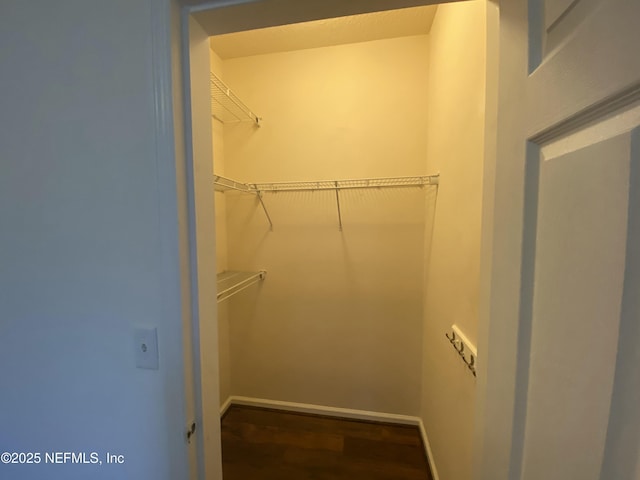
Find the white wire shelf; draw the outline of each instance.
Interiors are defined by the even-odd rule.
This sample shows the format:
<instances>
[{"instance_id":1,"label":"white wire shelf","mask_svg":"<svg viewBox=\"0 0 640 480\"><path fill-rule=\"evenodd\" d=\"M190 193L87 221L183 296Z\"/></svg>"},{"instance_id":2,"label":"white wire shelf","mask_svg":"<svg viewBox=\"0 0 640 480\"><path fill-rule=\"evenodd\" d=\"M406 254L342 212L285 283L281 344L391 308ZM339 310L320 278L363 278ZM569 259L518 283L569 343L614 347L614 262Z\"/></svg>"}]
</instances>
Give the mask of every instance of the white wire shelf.
<instances>
[{"instance_id":1,"label":"white wire shelf","mask_svg":"<svg viewBox=\"0 0 640 480\"><path fill-rule=\"evenodd\" d=\"M250 287L258 282L263 280L266 276L266 271L262 270L257 272L229 271L222 272L217 275L217 302L219 303Z\"/></svg>"},{"instance_id":2,"label":"white wire shelf","mask_svg":"<svg viewBox=\"0 0 640 480\"><path fill-rule=\"evenodd\" d=\"M222 176L214 175L214 186L216 191L225 192L231 190L238 191L246 193L255 194L259 193L255 186L233 180Z\"/></svg>"},{"instance_id":3,"label":"white wire shelf","mask_svg":"<svg viewBox=\"0 0 640 480\"><path fill-rule=\"evenodd\" d=\"M312 181L300 182L282 182L251 184L247 186L261 192L296 191L337 190L358 189L369 188L367 189L410 187L419 187L438 184L439 175L428 175L426 176L394 177L341 180Z\"/></svg>"},{"instance_id":4,"label":"white wire shelf","mask_svg":"<svg viewBox=\"0 0 640 480\"><path fill-rule=\"evenodd\" d=\"M249 122L255 123L258 127L260 124L260 119L221 79L212 72L210 74L210 83L212 107L212 116L224 124L232 123Z\"/></svg>"},{"instance_id":5,"label":"white wire shelf","mask_svg":"<svg viewBox=\"0 0 640 480\"><path fill-rule=\"evenodd\" d=\"M255 183L253 184L238 182L225 177L214 175L214 184L216 191L225 192L231 190L256 195L259 200L270 225L270 229L273 230L273 224L263 199L263 193L329 190L335 193L339 231L343 230L342 214L339 191L343 190L362 189L405 188L411 187L423 188L427 186L437 186L439 182L439 174L433 175L358 179L342 180L333 180L294 182Z\"/></svg>"}]
</instances>

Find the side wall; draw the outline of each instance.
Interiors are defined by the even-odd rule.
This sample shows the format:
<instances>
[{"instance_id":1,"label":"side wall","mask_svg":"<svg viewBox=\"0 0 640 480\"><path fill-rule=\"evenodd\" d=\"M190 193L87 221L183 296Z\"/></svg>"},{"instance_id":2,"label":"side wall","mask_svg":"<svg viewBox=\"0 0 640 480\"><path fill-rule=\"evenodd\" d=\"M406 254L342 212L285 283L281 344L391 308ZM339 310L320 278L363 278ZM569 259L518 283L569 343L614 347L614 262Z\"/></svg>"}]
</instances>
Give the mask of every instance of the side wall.
<instances>
[{"instance_id":1,"label":"side wall","mask_svg":"<svg viewBox=\"0 0 640 480\"><path fill-rule=\"evenodd\" d=\"M175 167L168 138L158 139L159 109L170 117L170 98L154 96L154 75L163 75L162 82L170 82L168 69L158 74L157 65L169 65L167 44L159 45L151 25L158 25L161 37L168 34L169 2L143 0L85 1L3 0L0 18L1 67L0 130L0 364L4 366L0 399L0 452L98 452L103 461L107 451L125 456L124 465L39 464L35 465L0 465L0 478L40 479L77 479L150 478L165 480L187 477L187 451L182 432L185 411L178 234ZM158 327L159 370L144 370L135 368L133 332L136 326Z\"/></svg>"},{"instance_id":2,"label":"side wall","mask_svg":"<svg viewBox=\"0 0 640 480\"><path fill-rule=\"evenodd\" d=\"M217 305L218 313L218 332L220 395L220 405L224 404L231 394L230 385L230 368L228 302L222 302ZM223 192L215 192L215 201L216 243L216 257L218 273L228 270L228 265L226 197ZM213 172L217 175L225 176L224 124L212 117L211 121L213 145ZM216 53L210 49L211 71L224 81L223 63Z\"/></svg>"},{"instance_id":3,"label":"side wall","mask_svg":"<svg viewBox=\"0 0 640 480\"><path fill-rule=\"evenodd\" d=\"M444 336L456 323L472 342L476 345L478 317L480 245L484 143L485 90L485 42L486 6L484 0L455 4L444 4L439 7L430 34L429 117L428 170L441 172L425 292L425 309L422 417L440 477L447 480L466 480L471 478L473 458L473 436L476 381Z\"/></svg>"},{"instance_id":4,"label":"side wall","mask_svg":"<svg viewBox=\"0 0 640 480\"><path fill-rule=\"evenodd\" d=\"M340 193L344 230L339 232L335 191L264 194L275 227L272 233L256 198L227 194L229 267L248 270L267 269L265 282L230 299L231 389L237 395L408 415L419 415L424 262L425 198L435 200L435 187L391 190L344 191ZM265 120L260 128L245 124L225 126L226 173L232 178L249 182L315 180L416 175L425 173L427 116L428 40L426 35L226 60L224 66L225 80L234 91Z\"/></svg>"}]
</instances>

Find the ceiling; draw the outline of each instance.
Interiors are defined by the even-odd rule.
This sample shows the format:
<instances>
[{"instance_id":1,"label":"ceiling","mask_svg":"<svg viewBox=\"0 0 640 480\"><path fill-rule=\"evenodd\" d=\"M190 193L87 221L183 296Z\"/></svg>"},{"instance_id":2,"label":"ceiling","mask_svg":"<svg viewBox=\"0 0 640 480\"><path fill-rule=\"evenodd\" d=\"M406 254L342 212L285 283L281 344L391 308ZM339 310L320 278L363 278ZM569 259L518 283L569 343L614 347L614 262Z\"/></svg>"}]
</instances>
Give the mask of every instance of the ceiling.
<instances>
[{"instance_id":1,"label":"ceiling","mask_svg":"<svg viewBox=\"0 0 640 480\"><path fill-rule=\"evenodd\" d=\"M182 3L190 4L190 13L209 36L289 24L367 13L427 5L435 5L443 0L182 0Z\"/></svg>"},{"instance_id":2,"label":"ceiling","mask_svg":"<svg viewBox=\"0 0 640 480\"><path fill-rule=\"evenodd\" d=\"M437 7L431 5L418 7L369 13L266 28L219 35L211 37L211 47L222 59L226 59L271 53L297 50L368 41L405 36L425 34L429 33Z\"/></svg>"}]
</instances>

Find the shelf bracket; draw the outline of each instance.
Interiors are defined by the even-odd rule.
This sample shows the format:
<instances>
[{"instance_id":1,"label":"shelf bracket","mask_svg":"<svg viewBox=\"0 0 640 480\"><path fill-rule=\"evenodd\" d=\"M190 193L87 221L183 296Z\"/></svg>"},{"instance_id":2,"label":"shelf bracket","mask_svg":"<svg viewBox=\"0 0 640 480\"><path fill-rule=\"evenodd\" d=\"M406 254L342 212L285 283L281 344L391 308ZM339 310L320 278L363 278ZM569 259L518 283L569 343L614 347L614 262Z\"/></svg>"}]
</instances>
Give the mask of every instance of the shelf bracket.
<instances>
[{"instance_id":1,"label":"shelf bracket","mask_svg":"<svg viewBox=\"0 0 640 480\"><path fill-rule=\"evenodd\" d=\"M341 209L339 195L339 184L337 180L335 183L335 189L336 199L337 209L339 224L339 231L343 231L343 226L341 214Z\"/></svg>"},{"instance_id":2,"label":"shelf bracket","mask_svg":"<svg viewBox=\"0 0 640 480\"><path fill-rule=\"evenodd\" d=\"M257 191L257 196L259 200L270 226L270 231L273 231L273 224L270 216L263 200L263 195L262 191Z\"/></svg>"}]
</instances>

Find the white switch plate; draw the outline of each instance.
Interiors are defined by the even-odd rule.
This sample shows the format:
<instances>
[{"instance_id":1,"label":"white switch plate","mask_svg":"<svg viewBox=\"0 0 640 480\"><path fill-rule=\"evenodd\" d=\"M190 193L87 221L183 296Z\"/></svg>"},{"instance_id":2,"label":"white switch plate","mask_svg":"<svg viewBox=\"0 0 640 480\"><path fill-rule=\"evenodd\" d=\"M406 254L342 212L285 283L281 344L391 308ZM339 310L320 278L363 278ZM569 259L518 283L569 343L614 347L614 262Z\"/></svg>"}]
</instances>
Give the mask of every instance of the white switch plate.
<instances>
[{"instance_id":1,"label":"white switch plate","mask_svg":"<svg viewBox=\"0 0 640 480\"><path fill-rule=\"evenodd\" d=\"M136 368L157 370L159 368L157 334L157 328L136 328L134 332L135 356Z\"/></svg>"}]
</instances>

